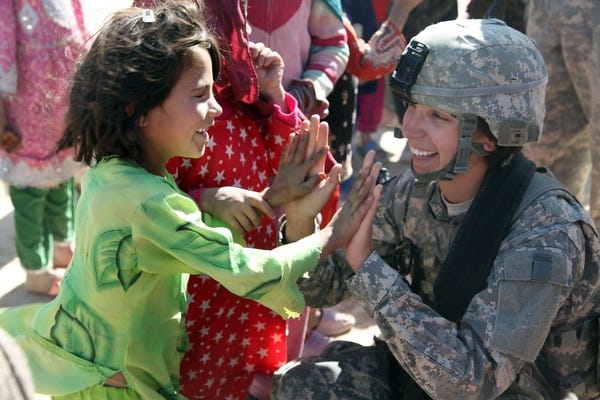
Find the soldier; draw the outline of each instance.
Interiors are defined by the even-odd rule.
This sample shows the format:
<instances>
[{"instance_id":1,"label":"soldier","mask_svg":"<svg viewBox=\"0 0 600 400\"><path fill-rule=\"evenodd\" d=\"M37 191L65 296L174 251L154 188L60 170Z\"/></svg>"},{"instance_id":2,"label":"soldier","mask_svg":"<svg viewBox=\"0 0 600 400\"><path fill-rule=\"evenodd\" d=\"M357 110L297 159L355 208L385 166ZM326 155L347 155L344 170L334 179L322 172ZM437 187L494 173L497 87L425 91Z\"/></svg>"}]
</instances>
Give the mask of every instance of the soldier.
<instances>
[{"instance_id":1,"label":"soldier","mask_svg":"<svg viewBox=\"0 0 600 400\"><path fill-rule=\"evenodd\" d=\"M402 131L411 149L411 168L385 183L379 205L372 209L344 253L334 253L299 284L308 304L316 306L339 301L344 295L353 294L376 321L383 337L372 347L346 342L332 343L321 356L288 363L277 372L273 398L278 399L450 399L591 399L600 396L597 380L600 242L592 221L578 201L546 171L536 171L535 165L521 154L523 144L539 139L544 117L544 94L547 76L543 59L533 41L498 19L445 21L426 28L410 42L390 80L394 94L408 103ZM292 240L308 231L309 221L292 223L288 220L281 240Z\"/></svg>"},{"instance_id":2,"label":"soldier","mask_svg":"<svg viewBox=\"0 0 600 400\"><path fill-rule=\"evenodd\" d=\"M526 17L526 32L537 44L546 62L549 79L546 95L546 114L544 135L539 143L526 146L525 153L535 162L550 168L558 179L585 204L589 198L590 213L597 227L600 222L600 0L529 0Z\"/></svg>"}]
</instances>

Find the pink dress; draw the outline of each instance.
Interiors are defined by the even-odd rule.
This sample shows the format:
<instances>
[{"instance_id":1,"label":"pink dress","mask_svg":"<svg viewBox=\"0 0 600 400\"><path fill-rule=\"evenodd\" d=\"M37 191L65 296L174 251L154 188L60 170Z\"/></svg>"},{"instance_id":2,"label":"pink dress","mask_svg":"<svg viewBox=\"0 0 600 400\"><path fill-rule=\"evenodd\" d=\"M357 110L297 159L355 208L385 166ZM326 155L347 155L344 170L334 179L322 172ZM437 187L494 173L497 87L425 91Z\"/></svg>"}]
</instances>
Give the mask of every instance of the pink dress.
<instances>
[{"instance_id":1,"label":"pink dress","mask_svg":"<svg viewBox=\"0 0 600 400\"><path fill-rule=\"evenodd\" d=\"M66 151L56 154L56 143L63 133L68 90L76 59L88 36L84 26L82 11L79 0L0 0L0 94L4 105L8 127L21 136L21 145L8 155L0 149L0 178L13 185L39 187L44 188L54 186L74 176L82 165L72 160L73 151Z\"/></svg>"}]
</instances>

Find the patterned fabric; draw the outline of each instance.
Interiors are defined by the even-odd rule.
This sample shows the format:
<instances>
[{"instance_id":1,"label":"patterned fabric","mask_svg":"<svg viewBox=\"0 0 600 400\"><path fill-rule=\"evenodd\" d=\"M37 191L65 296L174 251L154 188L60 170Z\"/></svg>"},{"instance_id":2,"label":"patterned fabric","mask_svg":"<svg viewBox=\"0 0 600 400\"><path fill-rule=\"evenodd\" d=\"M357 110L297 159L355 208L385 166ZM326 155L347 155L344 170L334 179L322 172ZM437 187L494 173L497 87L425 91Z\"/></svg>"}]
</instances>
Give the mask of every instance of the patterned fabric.
<instances>
[{"instance_id":1,"label":"patterned fabric","mask_svg":"<svg viewBox=\"0 0 600 400\"><path fill-rule=\"evenodd\" d=\"M600 227L600 21L600 3L596 0L529 0L526 15L526 33L537 43L546 63L549 79L546 91L546 114L543 133L539 143L529 145L525 148L526 154L539 165L548 166L559 180L585 204L589 198L590 213L596 225Z\"/></svg>"},{"instance_id":2,"label":"patterned fabric","mask_svg":"<svg viewBox=\"0 0 600 400\"><path fill-rule=\"evenodd\" d=\"M349 52L346 42L346 32L341 19L341 4L339 0L302 0L286 1L285 7L281 7L278 0L248 0L248 20L252 28L250 39L255 42L263 42L268 47L280 53L286 65L284 73L283 84L286 89L290 87L293 79L309 80L313 83L317 100L323 101L331 92L336 81L344 72L348 59ZM276 8L277 12L265 12Z\"/></svg>"},{"instance_id":3,"label":"patterned fabric","mask_svg":"<svg viewBox=\"0 0 600 400\"><path fill-rule=\"evenodd\" d=\"M410 170L386 183L373 226L374 251L357 274L353 274L340 251L318 266L300 286L308 305L317 306L338 301L343 296L352 293L370 315L375 318L389 349L401 367L433 398L472 399L518 398L549 399L560 395L547 393L561 382L563 391L558 398L564 398L566 390L576 392L580 399L597 398L600 394L595 379L597 352L597 327L600 310L600 241L589 217L574 197L561 189L548 190L519 213L501 245L484 290L474 296L461 321L455 324L443 318L428 305L428 299L433 299L433 285L464 215L450 217L435 181L429 185L417 185ZM306 372L306 367L297 370L304 380L283 366L282 389L288 374L297 379L298 385L284 389L287 396L274 398L370 398L362 379L355 379L350 387L331 386L323 388L321 375ZM389 376L388 387L396 387L391 380L403 378L399 374L375 369L367 373L347 362L344 370L337 374ZM312 365L326 366L327 359L306 360ZM381 398L401 398L398 392ZM402 253L411 244L412 256ZM347 397L349 393L365 393L357 397ZM332 389L338 397L327 397ZM580 387L572 382L584 382Z\"/></svg>"},{"instance_id":4,"label":"patterned fabric","mask_svg":"<svg viewBox=\"0 0 600 400\"><path fill-rule=\"evenodd\" d=\"M425 29L412 39L432 47L410 92L411 100L434 108L438 108L455 115L473 114L484 119L488 124L492 133L497 139L500 146L521 146L527 141L535 141L543 125L545 84L548 80L544 61L535 43L523 33L508 27L501 20L465 20L441 22ZM512 133L500 132L502 123L510 120L522 120L530 126L529 135L515 136L521 143L512 143ZM447 31L455 33L449 40ZM514 59L520 60L516 65Z\"/></svg>"},{"instance_id":5,"label":"patterned fabric","mask_svg":"<svg viewBox=\"0 0 600 400\"><path fill-rule=\"evenodd\" d=\"M8 127L21 136L21 146L9 154L0 149L0 178L14 185L41 187L52 187L74 176L81 166L72 160L72 150L56 154L56 143L62 134L67 103L66 99L70 76L77 56L88 36L84 26L80 0L0 0L0 38L0 93L5 109Z\"/></svg>"},{"instance_id":6,"label":"patterned fabric","mask_svg":"<svg viewBox=\"0 0 600 400\"><path fill-rule=\"evenodd\" d=\"M181 364L181 376L182 392L191 399L214 399L219 398L246 399L249 387L255 374L270 375L287 360L286 349L286 321L255 301L244 299L230 292L218 282L205 276L191 276L188 286L190 305L186 325L191 345ZM200 205L202 189L226 186L233 186L259 192L268 187L278 168L280 155L289 135L300 123L294 98L286 94L287 107L293 112L284 115L277 105L272 116L261 123L256 123L245 110L232 107L231 103L221 101L223 112L208 131L210 136L204 155L199 159L173 158L166 167L172 172L179 187L193 196ZM278 221L263 216L260 226L246 234L244 238L248 246L261 249L271 249L277 246Z\"/></svg>"},{"instance_id":7,"label":"patterned fabric","mask_svg":"<svg viewBox=\"0 0 600 400\"><path fill-rule=\"evenodd\" d=\"M60 294L50 303L13 308L0 314L0 325L18 339L29 360L38 392L58 396L74 394L74 398L82 397L77 392L102 383L117 372L122 371L130 389L146 400L181 399L178 389L180 359L188 346L184 323L187 306L186 295L187 274L208 274L238 295L253 299L287 317L296 316L303 310L304 302L295 283L299 276L315 266L321 249L320 241L313 238L267 251L242 247L223 223L199 211L194 201L178 189L170 174L164 177L151 174L137 165L110 158L89 169L82 182L82 195L77 207L75 254L62 283Z\"/></svg>"}]
</instances>

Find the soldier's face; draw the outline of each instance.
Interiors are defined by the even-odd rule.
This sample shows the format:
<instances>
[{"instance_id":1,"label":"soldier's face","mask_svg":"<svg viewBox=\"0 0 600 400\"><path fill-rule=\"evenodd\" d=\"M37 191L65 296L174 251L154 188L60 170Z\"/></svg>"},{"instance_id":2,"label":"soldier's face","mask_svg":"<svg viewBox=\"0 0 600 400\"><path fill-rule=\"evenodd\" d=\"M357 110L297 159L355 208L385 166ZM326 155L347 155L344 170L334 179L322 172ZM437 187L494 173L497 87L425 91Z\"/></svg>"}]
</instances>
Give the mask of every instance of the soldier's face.
<instances>
[{"instance_id":1,"label":"soldier's face","mask_svg":"<svg viewBox=\"0 0 600 400\"><path fill-rule=\"evenodd\" d=\"M403 119L402 134L407 139L411 152L412 168L416 174L425 174L441 170L449 164L457 152L460 121L456 117L444 111L423 105L413 103L408 106Z\"/></svg>"}]
</instances>

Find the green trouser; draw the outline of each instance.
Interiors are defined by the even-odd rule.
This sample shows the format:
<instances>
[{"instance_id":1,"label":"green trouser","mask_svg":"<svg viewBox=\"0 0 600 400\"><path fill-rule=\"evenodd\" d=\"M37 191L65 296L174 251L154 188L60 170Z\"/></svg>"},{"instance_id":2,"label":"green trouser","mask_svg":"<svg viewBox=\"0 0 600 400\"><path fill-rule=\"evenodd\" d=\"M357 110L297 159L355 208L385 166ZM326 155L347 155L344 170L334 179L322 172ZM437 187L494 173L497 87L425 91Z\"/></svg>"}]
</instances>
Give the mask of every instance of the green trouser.
<instances>
[{"instance_id":1,"label":"green trouser","mask_svg":"<svg viewBox=\"0 0 600 400\"><path fill-rule=\"evenodd\" d=\"M59 241L71 241L73 237L73 227L75 199L75 188L74 179L71 179L51 188L44 188L9 186L9 192L14 209L16 251L22 265L27 270L38 270L48 267L52 261L54 240Z\"/></svg>"}]
</instances>

